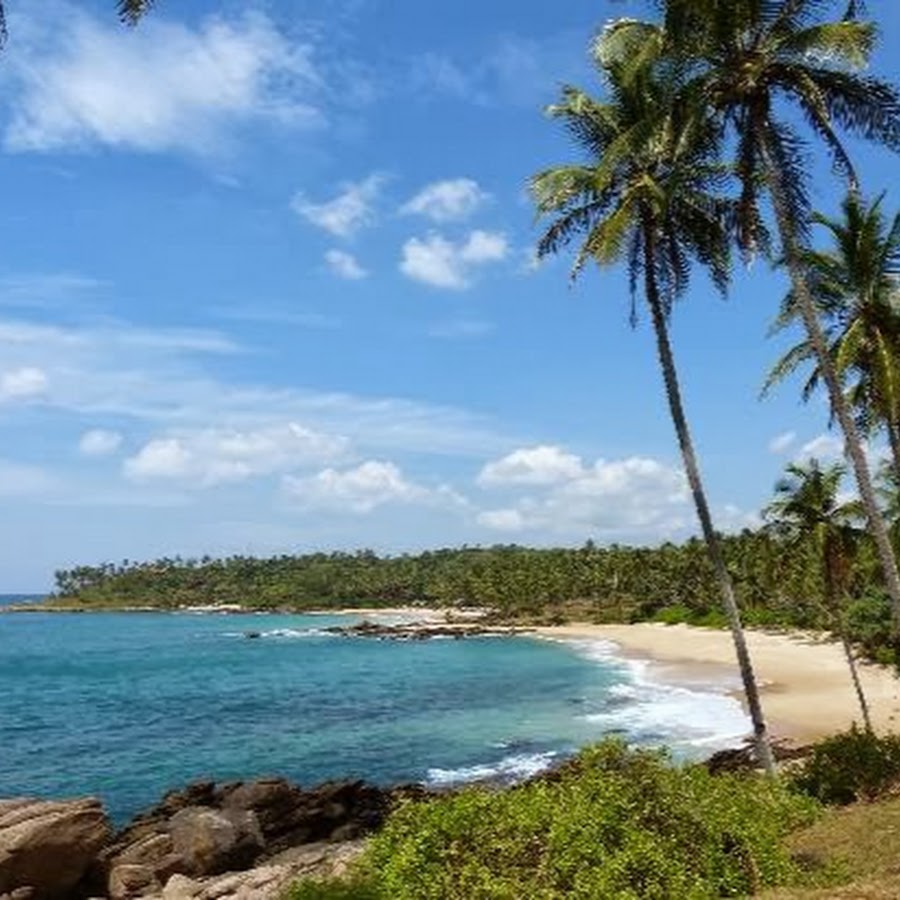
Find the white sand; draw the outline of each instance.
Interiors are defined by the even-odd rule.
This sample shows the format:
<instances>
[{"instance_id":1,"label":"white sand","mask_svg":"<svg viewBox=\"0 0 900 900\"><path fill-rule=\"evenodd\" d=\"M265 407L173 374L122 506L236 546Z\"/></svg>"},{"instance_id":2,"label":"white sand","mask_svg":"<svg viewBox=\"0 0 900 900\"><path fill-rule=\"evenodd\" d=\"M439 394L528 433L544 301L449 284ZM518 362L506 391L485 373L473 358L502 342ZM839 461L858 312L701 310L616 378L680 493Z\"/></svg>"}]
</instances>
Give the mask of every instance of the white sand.
<instances>
[{"instance_id":1,"label":"white sand","mask_svg":"<svg viewBox=\"0 0 900 900\"><path fill-rule=\"evenodd\" d=\"M841 646L810 635L747 631L747 640L757 678L763 690L764 713L774 736L805 742L849 728L854 721L861 722L859 707ZM630 625L566 625L536 629L544 637L566 640L608 640L619 646L625 655L648 659L657 662L659 679L674 682L721 677L728 684L734 684L739 675L730 633L726 631L651 623ZM860 663L862 683L870 705L874 726L878 731L900 731L900 683L889 668Z\"/></svg>"}]
</instances>

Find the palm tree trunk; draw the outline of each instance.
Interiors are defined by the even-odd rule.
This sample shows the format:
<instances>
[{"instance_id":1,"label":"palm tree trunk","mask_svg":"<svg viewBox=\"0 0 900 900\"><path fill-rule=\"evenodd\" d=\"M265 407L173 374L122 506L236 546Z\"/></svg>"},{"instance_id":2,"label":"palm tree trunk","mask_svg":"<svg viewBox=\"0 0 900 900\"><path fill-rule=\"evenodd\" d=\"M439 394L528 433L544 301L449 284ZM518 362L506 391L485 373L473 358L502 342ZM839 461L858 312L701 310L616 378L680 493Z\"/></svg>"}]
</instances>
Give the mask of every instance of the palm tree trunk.
<instances>
[{"instance_id":1,"label":"palm tree trunk","mask_svg":"<svg viewBox=\"0 0 900 900\"><path fill-rule=\"evenodd\" d=\"M798 301L804 323L828 389L831 408L841 427L845 440L845 451L852 462L860 495L867 517L870 534L875 542L892 608L894 639L900 645L900 576L892 546L884 520L879 510L868 465L856 425L851 414L832 360L805 274L799 259L795 229L786 198L784 176L766 138L762 143L766 176L793 291Z\"/></svg>"},{"instance_id":2,"label":"palm tree trunk","mask_svg":"<svg viewBox=\"0 0 900 900\"><path fill-rule=\"evenodd\" d=\"M866 732L871 734L873 731L868 704L862 687L854 654L848 638L846 624L840 607L838 586L839 578L837 574L838 564L836 557L838 551L833 542L833 538L826 536L823 551L825 598L833 626L841 641L861 711Z\"/></svg>"},{"instance_id":3,"label":"palm tree trunk","mask_svg":"<svg viewBox=\"0 0 900 900\"><path fill-rule=\"evenodd\" d=\"M900 489L900 422L888 418L886 422L887 429L892 456L893 465L898 489Z\"/></svg>"},{"instance_id":4,"label":"palm tree trunk","mask_svg":"<svg viewBox=\"0 0 900 900\"><path fill-rule=\"evenodd\" d=\"M655 228L648 216L644 225L644 259L645 291L652 318L669 407L682 455L684 466L709 556L719 585L723 607L728 619L752 724L758 760L769 776L775 776L775 766L757 684L731 580L724 561L719 538L714 529L682 401L672 349L669 339L666 313L660 295L654 269L655 249Z\"/></svg>"}]
</instances>

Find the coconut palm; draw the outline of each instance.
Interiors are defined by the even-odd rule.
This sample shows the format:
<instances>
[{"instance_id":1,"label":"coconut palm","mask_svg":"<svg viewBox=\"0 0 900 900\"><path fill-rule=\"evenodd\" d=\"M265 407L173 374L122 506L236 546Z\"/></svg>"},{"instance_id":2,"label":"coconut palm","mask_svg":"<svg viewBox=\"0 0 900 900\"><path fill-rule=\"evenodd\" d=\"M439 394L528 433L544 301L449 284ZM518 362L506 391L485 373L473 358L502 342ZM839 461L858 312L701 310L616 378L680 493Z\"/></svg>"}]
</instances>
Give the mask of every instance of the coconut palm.
<instances>
[{"instance_id":1,"label":"coconut palm","mask_svg":"<svg viewBox=\"0 0 900 900\"><path fill-rule=\"evenodd\" d=\"M832 246L828 251L802 251L801 256L829 341L829 351L842 382L851 377L847 395L859 429L868 434L883 429L888 437L896 470L900 474L900 293L897 280L900 273L900 214L888 222L881 209L883 195L869 205L855 192L850 192L842 204L842 219L832 219L816 213L812 220L829 230ZM790 349L772 369L764 391L808 361L814 365L802 392L807 400L821 381L821 374L811 342L807 339ZM800 314L794 293L788 293L773 330L779 330L795 322Z\"/></svg>"},{"instance_id":2,"label":"coconut palm","mask_svg":"<svg viewBox=\"0 0 900 900\"><path fill-rule=\"evenodd\" d=\"M858 501L841 502L839 498L840 485L846 471L844 465L836 464L823 468L815 458L805 464L793 463L786 466L786 474L775 486L775 498L764 511L764 515L778 532L797 543L812 541L821 562L826 607L835 632L841 640L866 729L872 731L868 704L860 681L854 654L848 638L842 605L846 592L846 583L854 545L859 535L855 525L859 519L861 511Z\"/></svg>"},{"instance_id":3,"label":"coconut palm","mask_svg":"<svg viewBox=\"0 0 900 900\"><path fill-rule=\"evenodd\" d=\"M580 241L571 275L574 279L591 260L604 267L625 261L630 279L632 322L640 292L650 312L669 407L706 546L716 574L735 645L760 761L770 774L774 767L757 687L733 589L713 523L683 405L668 328L674 299L686 290L692 258L701 261L724 292L730 267L727 220L733 206L719 194L725 176L715 162L718 150L715 131L699 117L682 124L672 114L672 99L669 84L646 73L625 83L617 65L600 66L608 86L609 99L604 103L571 86L563 89L561 102L548 110L551 117L561 120L587 158L583 164L565 165L543 171L532 178L531 187L539 215L554 218L537 246L541 258L576 240Z\"/></svg>"},{"instance_id":4,"label":"coconut palm","mask_svg":"<svg viewBox=\"0 0 900 900\"><path fill-rule=\"evenodd\" d=\"M794 109L829 151L835 167L855 186L856 176L838 130L900 150L900 96L890 84L858 73L869 61L878 36L874 24L858 20L861 3L841 3L843 18L825 18L826 8L837 4L832 0L656 0L663 13L662 24L622 21L599 37L598 54L617 57L635 73L651 65L681 80L680 102L705 118L712 109L736 144L738 173L742 181L738 233L743 248L750 254L758 248L762 218L758 209L763 190L771 201L785 263L801 317L826 384L833 413L842 430L892 604L895 632L900 642L900 577L889 537L878 506L865 453L819 318L802 257L809 225L808 177L806 170L808 141L785 112Z\"/></svg>"}]
</instances>

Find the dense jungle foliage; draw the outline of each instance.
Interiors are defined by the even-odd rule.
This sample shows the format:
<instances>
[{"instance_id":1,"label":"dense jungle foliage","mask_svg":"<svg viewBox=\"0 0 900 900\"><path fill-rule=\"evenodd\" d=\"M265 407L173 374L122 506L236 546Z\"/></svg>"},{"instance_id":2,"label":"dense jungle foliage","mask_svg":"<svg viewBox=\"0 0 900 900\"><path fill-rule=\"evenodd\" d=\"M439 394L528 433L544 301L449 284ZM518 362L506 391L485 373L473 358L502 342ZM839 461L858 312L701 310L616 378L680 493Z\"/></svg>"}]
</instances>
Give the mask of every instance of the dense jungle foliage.
<instances>
[{"instance_id":1,"label":"dense jungle foliage","mask_svg":"<svg viewBox=\"0 0 900 900\"><path fill-rule=\"evenodd\" d=\"M55 604L93 608L151 607L171 610L186 605L237 604L251 609L294 610L363 606L487 607L502 618L548 622L571 620L604 622L654 620L719 626L722 622L716 583L702 541L692 539L680 545L667 543L655 548L599 547L590 542L578 549L534 549L515 546L467 547L382 558L371 552L312 554L261 559L237 556L224 559L165 559L144 563L126 562L57 572ZM829 616L823 606L824 584L816 542L789 540L763 529L723 538L725 554L747 625L829 628ZM847 578L847 614L853 639L874 656L888 643L889 611L880 589L879 569L874 552L864 537L854 553Z\"/></svg>"}]
</instances>

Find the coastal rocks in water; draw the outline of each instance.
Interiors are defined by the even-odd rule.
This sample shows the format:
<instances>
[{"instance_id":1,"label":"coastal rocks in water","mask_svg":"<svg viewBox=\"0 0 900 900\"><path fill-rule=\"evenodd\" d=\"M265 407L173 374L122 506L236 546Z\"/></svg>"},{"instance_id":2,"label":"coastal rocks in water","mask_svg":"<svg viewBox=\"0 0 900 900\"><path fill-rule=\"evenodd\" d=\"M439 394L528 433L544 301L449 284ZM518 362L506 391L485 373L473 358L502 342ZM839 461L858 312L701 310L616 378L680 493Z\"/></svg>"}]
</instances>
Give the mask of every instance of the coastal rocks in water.
<instances>
[{"instance_id":1,"label":"coastal rocks in water","mask_svg":"<svg viewBox=\"0 0 900 900\"><path fill-rule=\"evenodd\" d=\"M470 637L499 636L529 633L530 629L505 626L492 627L474 624L449 625L438 625L418 622L389 625L366 620L357 624L348 626L333 626L322 630L326 632L347 637L366 637L384 640L408 640L419 641L437 638L450 638L458 640Z\"/></svg>"},{"instance_id":2,"label":"coastal rocks in water","mask_svg":"<svg viewBox=\"0 0 900 900\"><path fill-rule=\"evenodd\" d=\"M67 897L85 876L98 853L109 838L110 827L100 801L88 798L61 802L26 799L0 800L0 895L9 894L17 900L50 900Z\"/></svg>"}]
</instances>

